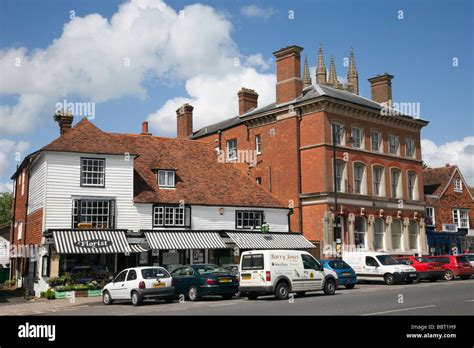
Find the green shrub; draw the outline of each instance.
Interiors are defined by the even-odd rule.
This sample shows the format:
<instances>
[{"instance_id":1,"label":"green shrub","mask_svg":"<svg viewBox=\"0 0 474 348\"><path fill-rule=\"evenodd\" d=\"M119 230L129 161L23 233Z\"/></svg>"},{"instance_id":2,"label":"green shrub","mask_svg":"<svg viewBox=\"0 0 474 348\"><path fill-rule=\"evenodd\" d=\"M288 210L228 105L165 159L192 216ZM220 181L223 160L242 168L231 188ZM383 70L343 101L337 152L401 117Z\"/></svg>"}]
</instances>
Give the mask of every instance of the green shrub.
<instances>
[{"instance_id":1,"label":"green shrub","mask_svg":"<svg viewBox=\"0 0 474 348\"><path fill-rule=\"evenodd\" d=\"M88 285L84 284L73 285L73 290L79 291L82 290L87 290L89 289Z\"/></svg>"}]
</instances>

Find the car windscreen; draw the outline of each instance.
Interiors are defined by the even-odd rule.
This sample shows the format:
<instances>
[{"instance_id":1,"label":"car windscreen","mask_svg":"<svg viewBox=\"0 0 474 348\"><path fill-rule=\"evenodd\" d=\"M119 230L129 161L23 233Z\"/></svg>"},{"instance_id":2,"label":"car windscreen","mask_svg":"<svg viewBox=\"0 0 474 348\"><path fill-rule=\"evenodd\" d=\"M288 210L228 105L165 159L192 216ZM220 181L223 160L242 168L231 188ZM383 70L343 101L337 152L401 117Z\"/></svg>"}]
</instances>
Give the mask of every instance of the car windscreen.
<instances>
[{"instance_id":1,"label":"car windscreen","mask_svg":"<svg viewBox=\"0 0 474 348\"><path fill-rule=\"evenodd\" d=\"M251 255L244 255L242 259L242 270L260 270L264 268L264 263L263 254L255 254Z\"/></svg>"},{"instance_id":2,"label":"car windscreen","mask_svg":"<svg viewBox=\"0 0 474 348\"><path fill-rule=\"evenodd\" d=\"M224 273L229 273L229 270L226 269L222 267L215 265L200 265L202 266L197 266L195 269L198 273L202 275L205 274Z\"/></svg>"},{"instance_id":3,"label":"car windscreen","mask_svg":"<svg viewBox=\"0 0 474 348\"><path fill-rule=\"evenodd\" d=\"M169 273L163 268L146 268L141 270L141 272L143 279L149 279L166 278L170 277Z\"/></svg>"},{"instance_id":4,"label":"car windscreen","mask_svg":"<svg viewBox=\"0 0 474 348\"><path fill-rule=\"evenodd\" d=\"M348 264L343 261L329 261L328 263L331 268L334 269L348 269L351 267Z\"/></svg>"},{"instance_id":5,"label":"car windscreen","mask_svg":"<svg viewBox=\"0 0 474 348\"><path fill-rule=\"evenodd\" d=\"M395 265L399 264L399 262L391 256L389 255L378 255L376 257L381 264L384 265Z\"/></svg>"},{"instance_id":6,"label":"car windscreen","mask_svg":"<svg viewBox=\"0 0 474 348\"><path fill-rule=\"evenodd\" d=\"M458 263L469 263L469 261L467 257L465 256L457 256L456 259Z\"/></svg>"},{"instance_id":7,"label":"car windscreen","mask_svg":"<svg viewBox=\"0 0 474 348\"><path fill-rule=\"evenodd\" d=\"M417 258L416 258L418 262L425 263L436 262L440 262L436 259L425 257L419 257Z\"/></svg>"}]
</instances>

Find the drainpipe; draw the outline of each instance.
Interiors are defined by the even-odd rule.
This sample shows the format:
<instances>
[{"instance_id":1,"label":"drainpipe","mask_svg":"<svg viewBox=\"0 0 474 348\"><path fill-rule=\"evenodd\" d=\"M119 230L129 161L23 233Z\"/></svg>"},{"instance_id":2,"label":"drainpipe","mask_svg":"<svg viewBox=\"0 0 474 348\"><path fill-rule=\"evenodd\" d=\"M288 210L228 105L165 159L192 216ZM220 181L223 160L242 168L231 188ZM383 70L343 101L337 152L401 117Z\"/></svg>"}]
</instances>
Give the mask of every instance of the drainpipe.
<instances>
[{"instance_id":1,"label":"drainpipe","mask_svg":"<svg viewBox=\"0 0 474 348\"><path fill-rule=\"evenodd\" d=\"M219 154L222 150L221 146L222 138L222 131L220 130L218 130L218 142Z\"/></svg>"},{"instance_id":2,"label":"drainpipe","mask_svg":"<svg viewBox=\"0 0 474 348\"><path fill-rule=\"evenodd\" d=\"M303 225L302 218L303 220L302 207L302 200L300 196L302 193L302 182L301 165L301 161L300 138L300 134L301 112L301 108L296 108L295 110L297 114L297 126L296 130L297 134L297 159L298 169L297 167L298 175L298 193L299 215L299 227L300 233L303 233Z\"/></svg>"}]
</instances>

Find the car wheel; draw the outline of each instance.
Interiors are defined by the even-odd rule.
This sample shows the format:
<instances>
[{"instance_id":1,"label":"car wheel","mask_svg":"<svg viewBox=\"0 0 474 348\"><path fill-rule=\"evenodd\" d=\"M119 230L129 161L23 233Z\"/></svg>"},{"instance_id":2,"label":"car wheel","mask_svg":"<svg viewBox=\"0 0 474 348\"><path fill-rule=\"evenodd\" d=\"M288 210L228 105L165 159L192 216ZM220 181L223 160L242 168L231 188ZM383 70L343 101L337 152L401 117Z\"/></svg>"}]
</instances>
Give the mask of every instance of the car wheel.
<instances>
[{"instance_id":1,"label":"car wheel","mask_svg":"<svg viewBox=\"0 0 474 348\"><path fill-rule=\"evenodd\" d=\"M229 300L232 299L234 295L230 294L226 294L228 295L224 295L221 297L225 300Z\"/></svg>"},{"instance_id":2,"label":"car wheel","mask_svg":"<svg viewBox=\"0 0 474 348\"><path fill-rule=\"evenodd\" d=\"M395 279L393 275L389 273L384 276L384 281L386 285L394 285L395 283Z\"/></svg>"},{"instance_id":3,"label":"car wheel","mask_svg":"<svg viewBox=\"0 0 474 348\"><path fill-rule=\"evenodd\" d=\"M198 289L197 287L193 285L193 286L190 287L188 291L188 298L192 301L194 302L199 300Z\"/></svg>"},{"instance_id":4,"label":"car wheel","mask_svg":"<svg viewBox=\"0 0 474 348\"><path fill-rule=\"evenodd\" d=\"M304 297L306 293L307 292L302 291L304 292L297 292L296 295L300 297Z\"/></svg>"},{"instance_id":5,"label":"car wheel","mask_svg":"<svg viewBox=\"0 0 474 348\"><path fill-rule=\"evenodd\" d=\"M349 283L344 286L348 289L353 289L355 286L355 284L353 283Z\"/></svg>"},{"instance_id":6,"label":"car wheel","mask_svg":"<svg viewBox=\"0 0 474 348\"><path fill-rule=\"evenodd\" d=\"M466 280L470 278L470 275L462 275L464 276L460 276L460 277L462 280Z\"/></svg>"},{"instance_id":7,"label":"car wheel","mask_svg":"<svg viewBox=\"0 0 474 348\"><path fill-rule=\"evenodd\" d=\"M111 297L109 292L107 291L106 290L103 294L103 304L106 305L110 305L114 302L113 301Z\"/></svg>"},{"instance_id":8,"label":"car wheel","mask_svg":"<svg viewBox=\"0 0 474 348\"><path fill-rule=\"evenodd\" d=\"M333 279L329 279L325 281L323 292L324 290L325 295L334 295L336 291L336 284L334 280Z\"/></svg>"},{"instance_id":9,"label":"car wheel","mask_svg":"<svg viewBox=\"0 0 474 348\"><path fill-rule=\"evenodd\" d=\"M275 293L275 297L279 300L284 300L288 298L289 293L289 289L287 284L283 282L281 282L276 286Z\"/></svg>"},{"instance_id":10,"label":"car wheel","mask_svg":"<svg viewBox=\"0 0 474 348\"><path fill-rule=\"evenodd\" d=\"M258 299L259 296L256 294L247 294L246 296L248 300L254 300Z\"/></svg>"},{"instance_id":11,"label":"car wheel","mask_svg":"<svg viewBox=\"0 0 474 348\"><path fill-rule=\"evenodd\" d=\"M454 274L451 270L447 270L444 275L444 279L447 281L450 281L454 279Z\"/></svg>"},{"instance_id":12,"label":"car wheel","mask_svg":"<svg viewBox=\"0 0 474 348\"><path fill-rule=\"evenodd\" d=\"M131 295L132 303L135 306L140 306L142 304L143 300L144 299L140 296L138 292L134 291Z\"/></svg>"}]
</instances>

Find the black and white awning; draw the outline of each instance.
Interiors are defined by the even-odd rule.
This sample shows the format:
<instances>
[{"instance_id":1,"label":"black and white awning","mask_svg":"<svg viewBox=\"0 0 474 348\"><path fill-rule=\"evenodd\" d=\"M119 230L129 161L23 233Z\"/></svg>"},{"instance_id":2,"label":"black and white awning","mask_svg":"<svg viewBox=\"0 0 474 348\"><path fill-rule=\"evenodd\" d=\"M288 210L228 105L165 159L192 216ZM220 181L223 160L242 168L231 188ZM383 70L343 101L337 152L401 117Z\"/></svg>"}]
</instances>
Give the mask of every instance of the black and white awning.
<instances>
[{"instance_id":1,"label":"black and white awning","mask_svg":"<svg viewBox=\"0 0 474 348\"><path fill-rule=\"evenodd\" d=\"M125 234L127 230L79 230L53 230L52 233L54 241L54 246L58 254L104 254L127 253L132 252Z\"/></svg>"},{"instance_id":2,"label":"black and white awning","mask_svg":"<svg viewBox=\"0 0 474 348\"><path fill-rule=\"evenodd\" d=\"M250 232L226 232L230 239L241 249L304 249L315 248L315 245L307 240L302 234L296 233L268 233L256 232L258 233Z\"/></svg>"},{"instance_id":3,"label":"black and white awning","mask_svg":"<svg viewBox=\"0 0 474 348\"><path fill-rule=\"evenodd\" d=\"M152 249L164 250L177 249L219 249L230 248L222 239L219 232L206 232L184 231L144 231L145 235L149 244Z\"/></svg>"},{"instance_id":4,"label":"black and white awning","mask_svg":"<svg viewBox=\"0 0 474 348\"><path fill-rule=\"evenodd\" d=\"M130 244L130 248L132 253L136 253L147 252L150 250L146 248L138 244Z\"/></svg>"}]
</instances>

